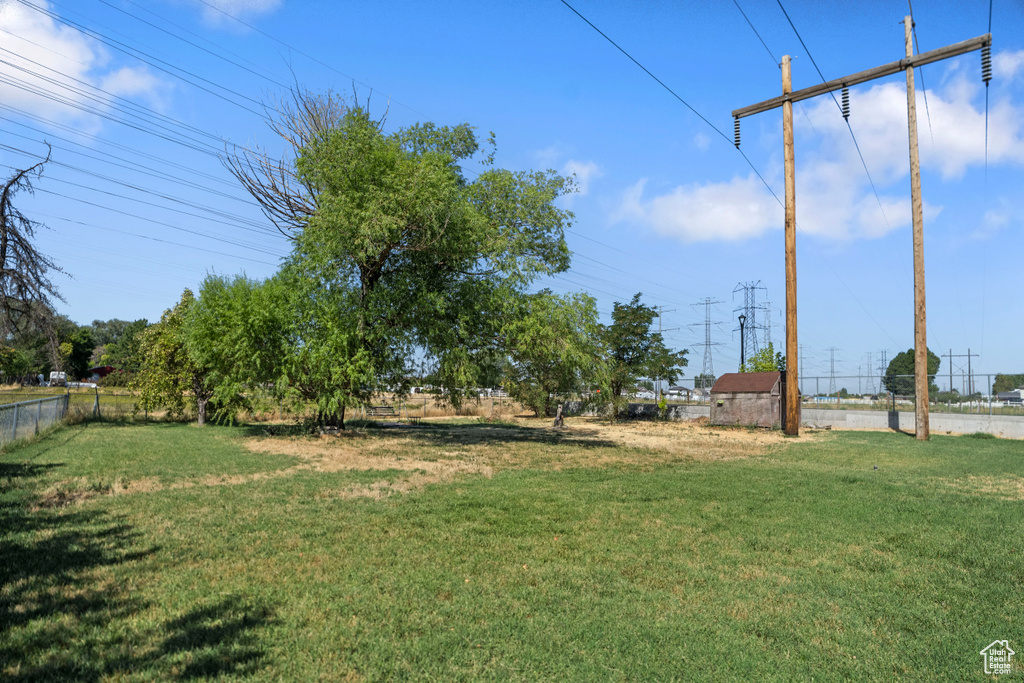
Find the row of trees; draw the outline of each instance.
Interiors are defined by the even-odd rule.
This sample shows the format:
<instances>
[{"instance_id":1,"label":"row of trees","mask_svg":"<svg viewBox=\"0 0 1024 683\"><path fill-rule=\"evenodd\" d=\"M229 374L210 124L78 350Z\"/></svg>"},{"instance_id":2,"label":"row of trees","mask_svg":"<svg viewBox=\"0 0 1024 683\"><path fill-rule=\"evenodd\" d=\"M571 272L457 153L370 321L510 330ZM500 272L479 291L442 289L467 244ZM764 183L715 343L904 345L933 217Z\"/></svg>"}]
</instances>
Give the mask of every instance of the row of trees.
<instances>
[{"instance_id":1,"label":"row of trees","mask_svg":"<svg viewBox=\"0 0 1024 683\"><path fill-rule=\"evenodd\" d=\"M9 328L4 343L0 345L0 372L5 381L31 381L40 374L47 378L51 370L66 372L69 378L77 379L88 377L90 367L106 365L115 367L115 373L108 378L110 383L127 384L130 377L139 370L142 360L139 345L141 333L149 325L145 319L130 322L116 319L104 321L97 320L88 325L78 325L65 316L46 311L29 316L17 326Z\"/></svg>"},{"instance_id":2,"label":"row of trees","mask_svg":"<svg viewBox=\"0 0 1024 683\"><path fill-rule=\"evenodd\" d=\"M412 353L403 358L394 374L384 375L377 368L393 368L358 343L358 329L345 327L325 316L323 325L304 317L318 297L299 296L300 289L279 276L260 281L237 277L207 276L197 298L187 289L178 304L140 336L142 366L134 384L140 393L140 407L150 410L166 409L173 415L184 415L192 402L200 425L212 417L228 417L247 404L247 398L258 388L279 399L317 405L319 423L344 426L345 409L374 399L382 393L401 394L409 389L415 370ZM596 404L612 404L616 410L642 377L658 377L674 382L686 364L686 352L668 350L660 334L650 330L657 310L642 303L638 293L628 304L615 303L611 325L600 325L594 298L584 294L557 295L545 290L521 296L504 320L494 325L495 334L476 348L442 349L442 353L460 353L461 373L454 377L440 367L426 379L436 384L438 399L457 406L472 395L472 387L502 385L516 399L539 415L549 413L556 398L577 397Z\"/></svg>"},{"instance_id":3,"label":"row of trees","mask_svg":"<svg viewBox=\"0 0 1024 683\"><path fill-rule=\"evenodd\" d=\"M390 133L359 104L348 105L332 95L299 91L273 112L274 128L291 150L284 160L248 150L229 156L228 166L293 244L278 274L266 279L207 277L196 298L190 292L141 337L145 361L138 383L144 407L182 410L181 398L187 390L196 400L200 423L211 409L230 412L247 390L256 386L316 404L319 422L343 426L347 409L385 393L408 391L416 357L426 354L433 360L432 382L444 400L458 407L483 378L500 377L512 394L541 413L557 394L620 395L641 375L675 379L686 352L672 353L649 327L655 313L635 296L630 304L616 305L611 326L601 327L592 297L529 291L537 278L567 270L571 256L563 236L574 215L556 205L557 198L574 190L573 181L554 172L515 172L494 167L494 135L482 146L472 126L419 124ZM462 167L478 161L483 170L471 179Z\"/></svg>"}]
</instances>

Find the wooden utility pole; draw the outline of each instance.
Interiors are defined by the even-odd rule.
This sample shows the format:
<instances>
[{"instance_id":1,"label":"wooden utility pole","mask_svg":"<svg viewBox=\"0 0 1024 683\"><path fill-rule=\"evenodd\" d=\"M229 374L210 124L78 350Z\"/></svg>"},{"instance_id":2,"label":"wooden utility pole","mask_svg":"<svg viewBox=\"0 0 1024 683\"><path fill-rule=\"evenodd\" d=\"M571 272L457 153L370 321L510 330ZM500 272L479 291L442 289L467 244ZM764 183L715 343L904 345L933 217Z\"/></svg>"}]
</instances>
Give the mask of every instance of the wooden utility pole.
<instances>
[{"instance_id":1,"label":"wooden utility pole","mask_svg":"<svg viewBox=\"0 0 1024 683\"><path fill-rule=\"evenodd\" d=\"M785 237L786 315L786 344L785 433L794 436L799 434L801 408L799 392L798 361L796 258L795 159L792 102L788 100L783 103L783 122L785 189ZM783 96L789 95L792 91L790 55L784 55L781 63Z\"/></svg>"},{"instance_id":2,"label":"wooden utility pole","mask_svg":"<svg viewBox=\"0 0 1024 683\"><path fill-rule=\"evenodd\" d=\"M913 229L914 297L915 365L915 434L917 440L928 440L930 435L929 420L929 387L927 361L926 309L923 234L923 217L919 161L915 87L913 66L907 66L906 71L910 165ZM904 19L906 55L908 60L913 57L912 31L913 27L912 17L908 15Z\"/></svg>"},{"instance_id":3,"label":"wooden utility pole","mask_svg":"<svg viewBox=\"0 0 1024 683\"><path fill-rule=\"evenodd\" d=\"M796 371L799 363L797 336L795 238L795 196L792 103L905 71L907 80L914 238L915 302L915 360L916 436L923 441L929 437L928 412L928 389L923 241L923 225L913 72L914 68L991 46L991 33L924 53L913 55L911 38L912 20L908 15L905 20L905 40L906 58L791 93L790 76L790 56L782 57L783 92L781 96L732 111L736 124L736 145L739 146L739 118L781 107L783 112L786 189L785 210L787 349L787 410L786 434L797 434L799 429L799 402L797 395ZM791 408L796 410L795 420L790 412Z\"/></svg>"},{"instance_id":4,"label":"wooden utility pole","mask_svg":"<svg viewBox=\"0 0 1024 683\"><path fill-rule=\"evenodd\" d=\"M906 116L910 139L910 211L913 215L913 418L914 434L919 441L927 441L929 436L928 415L928 329L925 312L925 218L921 200L921 162L918 158L918 100L913 88L913 67L906 67ZM913 57L913 19L908 13L903 19L903 32L906 43L906 59Z\"/></svg>"}]
</instances>

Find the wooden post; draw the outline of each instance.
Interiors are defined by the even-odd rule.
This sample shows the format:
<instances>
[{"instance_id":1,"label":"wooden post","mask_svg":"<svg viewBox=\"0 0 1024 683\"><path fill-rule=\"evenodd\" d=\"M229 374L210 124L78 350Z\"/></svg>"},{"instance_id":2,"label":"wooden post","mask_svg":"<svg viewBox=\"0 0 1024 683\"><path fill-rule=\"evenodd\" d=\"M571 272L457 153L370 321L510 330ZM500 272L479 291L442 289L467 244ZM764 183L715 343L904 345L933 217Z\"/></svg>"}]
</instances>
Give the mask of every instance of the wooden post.
<instances>
[{"instance_id":1,"label":"wooden post","mask_svg":"<svg viewBox=\"0 0 1024 683\"><path fill-rule=\"evenodd\" d=\"M921 191L916 110L916 101L913 66L906 67L911 185L912 200L913 234L915 337L915 432L917 440L929 440L929 397L927 355L925 284L924 259L922 195ZM907 59L913 57L912 31L913 25L912 18L908 14L905 18L905 42Z\"/></svg>"},{"instance_id":2,"label":"wooden post","mask_svg":"<svg viewBox=\"0 0 1024 683\"><path fill-rule=\"evenodd\" d=\"M785 266L786 288L786 336L785 433L794 436L799 434L801 408L799 398L797 317L797 298L795 233L796 227L795 204L795 162L792 102L785 100L783 106L785 189ZM784 97L792 92L790 55L782 57L782 84Z\"/></svg>"}]
</instances>

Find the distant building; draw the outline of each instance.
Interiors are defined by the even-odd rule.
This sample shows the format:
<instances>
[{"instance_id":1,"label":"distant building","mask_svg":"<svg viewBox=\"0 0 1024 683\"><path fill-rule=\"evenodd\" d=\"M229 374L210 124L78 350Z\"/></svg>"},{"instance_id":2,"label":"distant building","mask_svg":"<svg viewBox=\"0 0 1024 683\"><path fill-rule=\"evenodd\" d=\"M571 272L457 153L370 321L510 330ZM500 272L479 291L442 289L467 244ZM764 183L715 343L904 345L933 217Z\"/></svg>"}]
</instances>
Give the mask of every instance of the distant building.
<instances>
[{"instance_id":1,"label":"distant building","mask_svg":"<svg viewBox=\"0 0 1024 683\"><path fill-rule=\"evenodd\" d=\"M91 368L87 371L91 374L91 381L95 382L105 377L115 371L115 367L108 365L103 366L99 366Z\"/></svg>"},{"instance_id":2,"label":"distant building","mask_svg":"<svg viewBox=\"0 0 1024 683\"><path fill-rule=\"evenodd\" d=\"M1001 392L997 394L997 400L1007 406L1020 406L1024 405L1024 388L1022 388L1007 392Z\"/></svg>"},{"instance_id":3,"label":"distant building","mask_svg":"<svg viewBox=\"0 0 1024 683\"><path fill-rule=\"evenodd\" d=\"M700 388L690 388L682 386L674 386L665 391L665 396L670 399L689 400L701 400L706 397L708 392Z\"/></svg>"}]
</instances>

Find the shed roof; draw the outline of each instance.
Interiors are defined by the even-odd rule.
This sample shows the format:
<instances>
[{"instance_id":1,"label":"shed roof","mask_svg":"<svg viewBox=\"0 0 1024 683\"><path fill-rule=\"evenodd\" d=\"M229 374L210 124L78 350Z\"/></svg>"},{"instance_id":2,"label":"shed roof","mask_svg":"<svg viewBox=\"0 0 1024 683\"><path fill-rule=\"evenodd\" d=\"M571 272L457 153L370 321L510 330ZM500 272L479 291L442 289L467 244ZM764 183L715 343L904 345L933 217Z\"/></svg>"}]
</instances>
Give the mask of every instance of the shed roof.
<instances>
[{"instance_id":1,"label":"shed roof","mask_svg":"<svg viewBox=\"0 0 1024 683\"><path fill-rule=\"evenodd\" d=\"M748 393L771 392L781 377L781 372L773 372L739 373L727 373L718 378L711 390L711 394L722 393L743 392Z\"/></svg>"}]
</instances>

